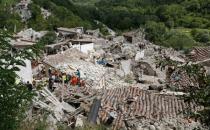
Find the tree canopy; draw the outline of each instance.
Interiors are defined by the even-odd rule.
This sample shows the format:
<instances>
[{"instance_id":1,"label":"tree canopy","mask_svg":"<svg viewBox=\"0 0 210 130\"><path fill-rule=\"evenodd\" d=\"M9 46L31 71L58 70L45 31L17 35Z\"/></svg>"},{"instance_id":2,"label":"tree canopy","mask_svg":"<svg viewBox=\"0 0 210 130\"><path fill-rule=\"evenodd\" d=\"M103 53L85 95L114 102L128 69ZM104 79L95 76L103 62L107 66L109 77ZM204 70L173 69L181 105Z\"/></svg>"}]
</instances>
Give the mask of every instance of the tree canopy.
<instances>
[{"instance_id":1,"label":"tree canopy","mask_svg":"<svg viewBox=\"0 0 210 130\"><path fill-rule=\"evenodd\" d=\"M33 50L35 50L36 46L29 48L19 50L14 48L13 47L10 43L11 37L11 36L7 31L1 30L0 31L0 123L0 129L3 130L16 130L20 123L25 117L24 117L28 106L31 102L34 94L33 92L29 91L25 84L20 82L17 82L18 76L15 72L20 70L18 66L25 66L25 64L24 60L33 58L34 54Z\"/></svg>"}]
</instances>

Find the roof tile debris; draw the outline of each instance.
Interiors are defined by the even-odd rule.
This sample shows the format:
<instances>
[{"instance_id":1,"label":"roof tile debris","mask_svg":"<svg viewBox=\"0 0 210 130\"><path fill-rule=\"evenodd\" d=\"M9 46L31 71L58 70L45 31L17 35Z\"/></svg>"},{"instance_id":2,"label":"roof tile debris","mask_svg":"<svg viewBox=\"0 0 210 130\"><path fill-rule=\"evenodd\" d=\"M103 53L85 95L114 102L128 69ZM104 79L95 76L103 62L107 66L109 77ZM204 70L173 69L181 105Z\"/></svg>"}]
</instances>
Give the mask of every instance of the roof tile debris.
<instances>
[{"instance_id":1,"label":"roof tile debris","mask_svg":"<svg viewBox=\"0 0 210 130\"><path fill-rule=\"evenodd\" d=\"M186 109L190 109L193 111L197 111L202 109L202 107L197 107L195 103L191 102L192 103L187 103L182 99L178 97L174 96L164 95L157 93L146 91L136 87L130 87L128 88L117 88L115 89L105 90L103 95L102 96L102 108L100 111L99 116L102 121L105 122L107 121L109 117L111 112L115 112L117 113L117 117L114 121L113 128L115 130L122 128L123 124L126 119L132 118L136 118L141 117L147 119L160 120L164 118L183 118L184 116L182 112L182 111Z\"/></svg>"},{"instance_id":2,"label":"roof tile debris","mask_svg":"<svg viewBox=\"0 0 210 130\"><path fill-rule=\"evenodd\" d=\"M191 89L190 87L197 87L197 88L199 87L198 80L197 81L196 77L189 76L186 71L179 69L176 70L171 74L169 82L170 86L174 86L178 87L176 89L184 91L187 91Z\"/></svg>"},{"instance_id":3,"label":"roof tile debris","mask_svg":"<svg viewBox=\"0 0 210 130\"><path fill-rule=\"evenodd\" d=\"M189 56L190 60L194 61L193 62L206 60L210 58L210 46L208 47L194 47L191 52Z\"/></svg>"}]
</instances>

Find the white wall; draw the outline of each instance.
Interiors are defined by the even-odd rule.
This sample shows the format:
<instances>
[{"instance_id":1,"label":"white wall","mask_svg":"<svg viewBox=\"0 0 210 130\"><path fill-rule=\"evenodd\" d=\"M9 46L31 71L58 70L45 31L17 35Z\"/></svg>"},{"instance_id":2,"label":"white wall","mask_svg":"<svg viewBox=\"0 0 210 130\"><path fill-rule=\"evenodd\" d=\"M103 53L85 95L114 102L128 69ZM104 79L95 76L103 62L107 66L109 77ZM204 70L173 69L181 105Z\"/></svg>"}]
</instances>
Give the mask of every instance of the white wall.
<instances>
[{"instance_id":1,"label":"white wall","mask_svg":"<svg viewBox=\"0 0 210 130\"><path fill-rule=\"evenodd\" d=\"M22 67L24 66L18 66L20 70L21 71L16 72L16 73L20 78L23 82L25 82L30 81L28 82L32 83L33 75L32 77L32 72L31 61L29 60L24 60L24 61L26 65L27 66Z\"/></svg>"},{"instance_id":2,"label":"white wall","mask_svg":"<svg viewBox=\"0 0 210 130\"><path fill-rule=\"evenodd\" d=\"M80 44L74 45L71 47L76 48L82 52L87 54L88 52L94 50L94 43L90 43L81 45Z\"/></svg>"}]
</instances>

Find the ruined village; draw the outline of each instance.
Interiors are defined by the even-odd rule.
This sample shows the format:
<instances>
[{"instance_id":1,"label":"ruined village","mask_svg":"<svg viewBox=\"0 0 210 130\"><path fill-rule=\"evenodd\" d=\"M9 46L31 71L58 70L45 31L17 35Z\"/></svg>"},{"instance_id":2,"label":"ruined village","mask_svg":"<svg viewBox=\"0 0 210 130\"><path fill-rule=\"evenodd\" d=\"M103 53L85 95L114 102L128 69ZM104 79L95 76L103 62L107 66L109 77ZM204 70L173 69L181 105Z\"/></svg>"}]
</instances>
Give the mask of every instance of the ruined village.
<instances>
[{"instance_id":1,"label":"ruined village","mask_svg":"<svg viewBox=\"0 0 210 130\"><path fill-rule=\"evenodd\" d=\"M25 60L26 66L20 66L20 71L17 72L19 79L15 82L24 82L29 86L29 90L36 93L30 109L27 113L27 120L33 120L40 117L45 113L48 113L46 119L49 125L49 130L57 130L57 123L66 124L71 129L82 127L87 123L91 124L104 125L107 129L116 130L191 130L199 128L203 130L207 129L197 119L189 117L185 111L189 110L196 113L198 111L203 109L203 106L199 106L194 102L185 102L183 98L191 89L199 88L199 81L194 77L189 76L185 71L175 66L169 66L163 62L164 60L176 62L180 66L198 64L204 65L204 71L207 76L209 73L210 48L206 47L194 47L187 56L183 51L177 51L172 48L168 48L156 45L145 39L145 30L141 28L126 32L120 35L111 29L107 27L110 35L104 37L99 29L93 30L85 29L82 27L76 27L72 28L58 27L55 32L56 34L56 43L49 45L45 45L44 50L40 58L29 60ZM16 49L20 50L35 45L49 31L36 31L31 28L27 28L19 32L15 32L11 41L11 45ZM27 1L23 1L15 7L20 14L23 21L27 20L31 15L27 8ZM42 13L45 18L51 15L47 10L42 9Z\"/></svg>"}]
</instances>

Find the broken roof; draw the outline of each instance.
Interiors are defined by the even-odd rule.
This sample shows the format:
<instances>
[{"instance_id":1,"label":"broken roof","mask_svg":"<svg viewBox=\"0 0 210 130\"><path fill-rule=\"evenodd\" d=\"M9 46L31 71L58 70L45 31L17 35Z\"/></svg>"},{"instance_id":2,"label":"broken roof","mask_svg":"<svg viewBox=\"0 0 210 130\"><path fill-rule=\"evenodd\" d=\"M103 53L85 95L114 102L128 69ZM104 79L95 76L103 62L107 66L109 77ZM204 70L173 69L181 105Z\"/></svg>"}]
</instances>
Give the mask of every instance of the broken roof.
<instances>
[{"instance_id":1,"label":"broken roof","mask_svg":"<svg viewBox=\"0 0 210 130\"><path fill-rule=\"evenodd\" d=\"M26 47L31 46L35 44L37 43L35 42L24 40L18 40L20 41L16 40L11 40L10 44L15 47Z\"/></svg>"},{"instance_id":2,"label":"broken roof","mask_svg":"<svg viewBox=\"0 0 210 130\"><path fill-rule=\"evenodd\" d=\"M210 46L206 47L193 47L193 48L189 55L188 55L190 60L194 62L198 61L202 61L205 60L210 59Z\"/></svg>"},{"instance_id":3,"label":"broken roof","mask_svg":"<svg viewBox=\"0 0 210 130\"><path fill-rule=\"evenodd\" d=\"M77 31L79 30L77 29L83 29L83 27L82 27L68 28L61 27L57 28L58 31L62 31L72 33L81 33Z\"/></svg>"},{"instance_id":4,"label":"broken roof","mask_svg":"<svg viewBox=\"0 0 210 130\"><path fill-rule=\"evenodd\" d=\"M190 89L190 86L196 87L198 88L199 87L198 80L197 82L196 77L190 76L187 74L187 72L181 69L176 69L170 76L169 80L169 84L172 86L178 87L176 88L183 91L187 91L185 90Z\"/></svg>"},{"instance_id":5,"label":"broken roof","mask_svg":"<svg viewBox=\"0 0 210 130\"><path fill-rule=\"evenodd\" d=\"M178 97L170 95L164 95L157 93L146 91L141 89L137 87L132 87L124 88L126 87L107 90L103 92L101 104L102 108L99 114L99 118L104 122L106 122L109 117L111 112L116 112L117 116L114 120L113 125L113 129L116 130L121 129L123 125L124 121L124 120L133 119L140 117L144 119L148 119L159 120L166 118L171 118L176 119L185 117L184 116L182 112L187 108L192 111L196 111L202 109L202 107L198 106L193 102L187 103L189 102L184 102L184 100Z\"/></svg>"},{"instance_id":6,"label":"broken roof","mask_svg":"<svg viewBox=\"0 0 210 130\"><path fill-rule=\"evenodd\" d=\"M55 48L55 47L69 44L70 40L67 40L54 44L44 46L47 48Z\"/></svg>"}]
</instances>

